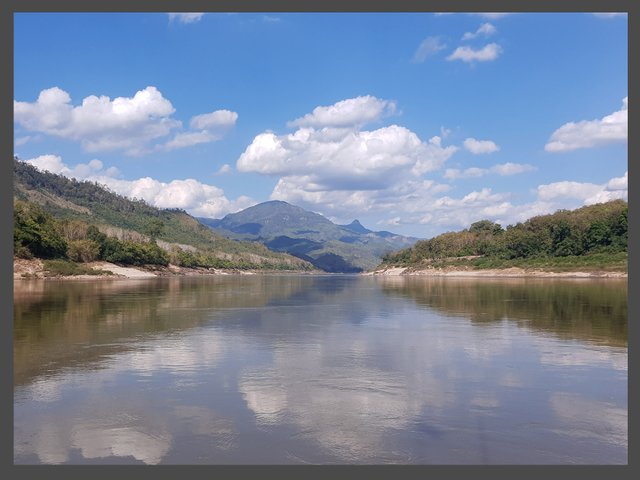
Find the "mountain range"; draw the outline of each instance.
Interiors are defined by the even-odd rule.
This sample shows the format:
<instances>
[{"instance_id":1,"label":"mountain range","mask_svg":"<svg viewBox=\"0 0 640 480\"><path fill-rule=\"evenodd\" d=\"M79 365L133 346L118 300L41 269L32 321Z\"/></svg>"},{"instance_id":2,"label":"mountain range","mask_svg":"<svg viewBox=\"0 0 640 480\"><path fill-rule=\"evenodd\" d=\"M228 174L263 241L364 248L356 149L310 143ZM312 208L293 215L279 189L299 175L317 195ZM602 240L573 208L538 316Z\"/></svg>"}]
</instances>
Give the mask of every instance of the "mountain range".
<instances>
[{"instance_id":1,"label":"mountain range","mask_svg":"<svg viewBox=\"0 0 640 480\"><path fill-rule=\"evenodd\" d=\"M258 242L275 251L284 252L308 261L318 268L327 272L354 273L373 268L379 264L383 255L389 252L412 246L419 239L395 234L387 231L373 231L366 228L357 220L347 225L336 224L321 215L290 204L286 202L276 200L258 204L236 213L230 214L221 219L198 218L199 221L217 233L231 239Z\"/></svg>"}]
</instances>

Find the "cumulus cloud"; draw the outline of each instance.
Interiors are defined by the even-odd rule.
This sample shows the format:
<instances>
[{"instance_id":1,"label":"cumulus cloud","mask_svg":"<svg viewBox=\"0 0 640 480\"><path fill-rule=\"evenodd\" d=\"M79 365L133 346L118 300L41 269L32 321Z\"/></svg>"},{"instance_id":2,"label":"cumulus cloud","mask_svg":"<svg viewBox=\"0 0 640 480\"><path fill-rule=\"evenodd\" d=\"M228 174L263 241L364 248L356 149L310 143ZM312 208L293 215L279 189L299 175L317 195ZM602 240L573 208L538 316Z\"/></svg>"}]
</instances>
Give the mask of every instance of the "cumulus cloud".
<instances>
[{"instance_id":1,"label":"cumulus cloud","mask_svg":"<svg viewBox=\"0 0 640 480\"><path fill-rule=\"evenodd\" d=\"M152 85L138 92L132 97L118 97L112 100L106 96L90 96L85 98L79 106L71 106L71 99L68 93L57 87L44 90L40 93L37 101L33 103L14 101L14 120L28 130L47 134L81 142L86 151L98 151L122 149L130 153L137 153L153 140L167 135L175 128L179 126L179 122L169 117L176 111L171 103Z\"/></svg>"},{"instance_id":2,"label":"cumulus cloud","mask_svg":"<svg viewBox=\"0 0 640 480\"><path fill-rule=\"evenodd\" d=\"M447 169L443 176L448 179L453 179L479 177L489 174L497 174L501 176L506 176L518 174L536 170L534 166L527 164L519 164L508 162L503 164L497 164L489 168L484 168L472 167L464 170L454 169Z\"/></svg>"},{"instance_id":3,"label":"cumulus cloud","mask_svg":"<svg viewBox=\"0 0 640 480\"><path fill-rule=\"evenodd\" d=\"M585 183L570 181L562 181L538 186L537 191L539 200L552 200L560 197L567 198L573 198L581 200L585 200L591 197L603 189L601 185L590 183Z\"/></svg>"},{"instance_id":4,"label":"cumulus cloud","mask_svg":"<svg viewBox=\"0 0 640 480\"><path fill-rule=\"evenodd\" d=\"M118 168L112 167L104 170L103 164L100 160L94 159L85 164L80 163L72 168L68 166L63 162L61 157L57 155L47 154L30 159L24 161L30 164L41 170L47 171L52 173L82 180L95 174L100 173L110 176L115 176L119 174Z\"/></svg>"},{"instance_id":5,"label":"cumulus cloud","mask_svg":"<svg viewBox=\"0 0 640 480\"><path fill-rule=\"evenodd\" d=\"M115 167L105 168L100 160L95 159L85 164L79 164L72 167L65 164L60 156L54 155L43 155L24 161L40 169L73 178L95 182L104 185L112 191L122 196L144 200L151 205L160 208L179 208L185 210L192 215L213 218L236 212L257 203L252 199L245 196L240 196L235 200L231 200L226 197L223 190L215 186L202 183L194 179L177 179L166 183L150 177L145 177L134 180L127 180L118 178L119 172Z\"/></svg>"},{"instance_id":6,"label":"cumulus cloud","mask_svg":"<svg viewBox=\"0 0 640 480\"><path fill-rule=\"evenodd\" d=\"M498 56L502 53L502 49L497 43L491 43L478 50L474 50L473 48L466 46L458 47L452 54L447 57L447 61L460 60L468 63L477 62L492 61L498 58Z\"/></svg>"},{"instance_id":7,"label":"cumulus cloud","mask_svg":"<svg viewBox=\"0 0 640 480\"><path fill-rule=\"evenodd\" d=\"M141 155L158 148L159 144L152 148L152 144L166 137L181 127L181 122L171 117L176 110L156 87L149 86L130 97L119 97L112 99L107 96L88 96L77 106L72 105L70 95L62 89L55 87L43 90L35 102L26 102L14 101L14 120L27 130L80 142L85 150L92 152L122 150L129 155ZM200 115L194 118L197 131L183 132L177 133L174 138L166 144L166 148L177 148L219 139L235 113L224 109L210 114Z\"/></svg>"},{"instance_id":8,"label":"cumulus cloud","mask_svg":"<svg viewBox=\"0 0 640 480\"><path fill-rule=\"evenodd\" d=\"M395 113L396 107L395 101L383 100L367 95L341 101L329 106L318 106L310 113L301 118L288 122L287 126L292 127L311 127L315 128L328 127L357 127L378 120L384 115L390 115Z\"/></svg>"},{"instance_id":9,"label":"cumulus cloud","mask_svg":"<svg viewBox=\"0 0 640 480\"><path fill-rule=\"evenodd\" d=\"M425 229L423 236L427 237L439 234L444 230L454 230L468 227L471 223L484 218L500 223L504 226L524 221L534 216L549 214L561 209L573 209L588 205L619 199L628 200L628 172L622 176L613 178L601 184L570 181L564 181L541 185L535 190L535 200L521 204L512 204L510 192L500 193L486 187L466 194L460 197L438 196L438 190L445 191L448 186L444 185L430 191L423 190L415 195L399 196L400 209L394 209L392 205L386 205L387 220L382 220L380 224L391 221L398 225L411 224L423 224ZM519 169L510 166L500 169L495 166L490 169L496 173L500 170L510 171Z\"/></svg>"},{"instance_id":10,"label":"cumulus cloud","mask_svg":"<svg viewBox=\"0 0 640 480\"><path fill-rule=\"evenodd\" d=\"M170 22L174 21L174 20L184 24L193 23L200 21L204 14L203 12L192 12L190 13L168 13L169 18Z\"/></svg>"},{"instance_id":11,"label":"cumulus cloud","mask_svg":"<svg viewBox=\"0 0 640 480\"><path fill-rule=\"evenodd\" d=\"M501 148L492 141L488 140L477 140L474 138L466 138L463 144L465 148L469 151L474 154L483 154L496 152Z\"/></svg>"},{"instance_id":12,"label":"cumulus cloud","mask_svg":"<svg viewBox=\"0 0 640 480\"><path fill-rule=\"evenodd\" d=\"M467 40L471 40L476 38L480 36L489 37L497 32L497 28L490 23L484 23L474 32L467 32L463 35L462 39L463 41Z\"/></svg>"},{"instance_id":13,"label":"cumulus cloud","mask_svg":"<svg viewBox=\"0 0 640 480\"><path fill-rule=\"evenodd\" d=\"M409 174L415 176L437 169L458 149L454 146L442 147L440 137L434 137L425 143L413 132L396 124L371 131L335 131L331 129L320 129L302 128L291 134L279 136L269 132L258 135L242 154L237 163L237 169L242 172L253 172L272 175L307 176L312 183L327 189L366 189L381 188L397 180L398 176Z\"/></svg>"},{"instance_id":14,"label":"cumulus cloud","mask_svg":"<svg viewBox=\"0 0 640 480\"><path fill-rule=\"evenodd\" d=\"M238 117L238 113L227 110L218 110L210 113L198 115L193 117L190 122L190 131L182 132L177 133L172 140L168 141L163 147L166 150L170 150L187 147L203 143L209 143L221 139L235 124Z\"/></svg>"},{"instance_id":15,"label":"cumulus cloud","mask_svg":"<svg viewBox=\"0 0 640 480\"><path fill-rule=\"evenodd\" d=\"M414 55L413 60L414 63L421 63L425 61L429 57L446 48L446 44L441 43L439 37L428 37L423 40L417 49Z\"/></svg>"},{"instance_id":16,"label":"cumulus cloud","mask_svg":"<svg viewBox=\"0 0 640 480\"><path fill-rule=\"evenodd\" d=\"M623 176L614 178L603 184L597 184L585 182L564 181L538 186L537 190L538 198L543 201L562 199L573 199L581 201L584 205L588 205L597 203L601 203L616 199L622 199L626 200L628 196L628 174L626 171Z\"/></svg>"},{"instance_id":17,"label":"cumulus cloud","mask_svg":"<svg viewBox=\"0 0 640 480\"><path fill-rule=\"evenodd\" d=\"M628 97L625 97L622 102L622 106L620 110L614 112L600 119L576 122L570 122L563 125L552 134L549 141L545 146L545 150L549 152L565 152L583 148L590 148L614 142L626 141L628 134Z\"/></svg>"},{"instance_id":18,"label":"cumulus cloud","mask_svg":"<svg viewBox=\"0 0 640 480\"><path fill-rule=\"evenodd\" d=\"M625 172L623 176L611 179L606 185L606 189L614 191L617 190L626 190L628 187L628 172Z\"/></svg>"}]
</instances>

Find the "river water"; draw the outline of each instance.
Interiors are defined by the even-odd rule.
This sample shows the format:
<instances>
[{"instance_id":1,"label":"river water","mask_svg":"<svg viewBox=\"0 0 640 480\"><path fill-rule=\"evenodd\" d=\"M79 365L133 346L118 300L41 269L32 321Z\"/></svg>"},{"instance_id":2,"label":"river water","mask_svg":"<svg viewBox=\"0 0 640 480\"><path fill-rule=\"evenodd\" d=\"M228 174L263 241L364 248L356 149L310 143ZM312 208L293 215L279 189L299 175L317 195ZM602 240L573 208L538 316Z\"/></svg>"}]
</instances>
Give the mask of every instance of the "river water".
<instances>
[{"instance_id":1,"label":"river water","mask_svg":"<svg viewBox=\"0 0 640 480\"><path fill-rule=\"evenodd\" d=\"M267 276L221 276L128 280L15 282L14 295L14 462L20 464L386 464L626 464L628 447L627 362L627 280L475 279L291 275Z\"/></svg>"}]
</instances>

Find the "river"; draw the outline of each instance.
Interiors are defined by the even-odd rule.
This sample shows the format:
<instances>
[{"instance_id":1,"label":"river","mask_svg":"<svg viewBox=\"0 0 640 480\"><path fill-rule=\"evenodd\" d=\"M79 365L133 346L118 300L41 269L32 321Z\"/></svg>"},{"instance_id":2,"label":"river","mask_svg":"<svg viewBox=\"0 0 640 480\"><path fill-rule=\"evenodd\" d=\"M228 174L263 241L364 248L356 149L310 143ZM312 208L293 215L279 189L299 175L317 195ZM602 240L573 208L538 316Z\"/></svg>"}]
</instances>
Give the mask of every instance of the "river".
<instances>
[{"instance_id":1,"label":"river","mask_svg":"<svg viewBox=\"0 0 640 480\"><path fill-rule=\"evenodd\" d=\"M14 463L21 464L626 464L628 447L627 280L418 278L335 275L224 275L133 280L67 281L20 281L14 286Z\"/></svg>"}]
</instances>

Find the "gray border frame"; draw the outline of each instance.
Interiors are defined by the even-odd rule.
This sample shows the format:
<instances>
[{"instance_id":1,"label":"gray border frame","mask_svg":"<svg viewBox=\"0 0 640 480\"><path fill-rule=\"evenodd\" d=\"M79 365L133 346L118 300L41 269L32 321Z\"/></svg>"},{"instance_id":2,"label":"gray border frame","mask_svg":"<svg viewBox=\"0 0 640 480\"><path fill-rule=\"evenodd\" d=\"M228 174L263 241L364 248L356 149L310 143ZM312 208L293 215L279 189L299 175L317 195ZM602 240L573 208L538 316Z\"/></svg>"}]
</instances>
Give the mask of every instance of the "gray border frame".
<instances>
[{"instance_id":1,"label":"gray border frame","mask_svg":"<svg viewBox=\"0 0 640 480\"><path fill-rule=\"evenodd\" d=\"M0 468L7 471L4 478L51 476L66 478L126 474L140 476L210 474L291 477L322 475L368 476L420 478L433 473L439 478L454 476L486 476L492 478L538 478L549 475L575 475L581 478L630 478L640 462L636 459L638 451L636 412L631 407L629 414L629 433L628 466L333 466L170 466L146 467L112 466L13 466L13 387L12 376L13 340L12 321L13 316L12 293L12 211L13 181L12 162L0 160L0 265L3 299L0 303L2 349L2 379L4 383L0 403L2 408ZM218 0L214 2L202 0L119 0L90 2L75 0L46 1L42 0L4 0L0 5L0 83L2 90L0 113L0 125L13 125L13 13L33 11L52 12L70 12L79 11L102 12L234 11L241 12L393 12L397 11L412 12L487 12L514 11L531 12L594 11L628 11L628 80L629 96L633 104L639 87L638 72L640 37L638 26L638 2L623 0L585 0L578 2L567 0L524 0L517 2L502 0L434 0L427 2L404 0L387 1L379 0L308 0L303 3L290 0ZM638 405L636 351L639 347L637 328L629 321L629 407ZM634 243L629 241L629 292L639 291L635 276L638 252ZM629 190L630 218L630 239L636 239L638 228L635 212L638 196L631 183ZM13 157L13 133L0 136L0 151L6 160ZM630 135L628 149L630 159L640 159L638 140ZM638 298L629 295L629 320L635 320L638 310ZM629 115L630 132L637 123L633 107ZM629 176L634 179L636 164L629 162Z\"/></svg>"}]
</instances>

